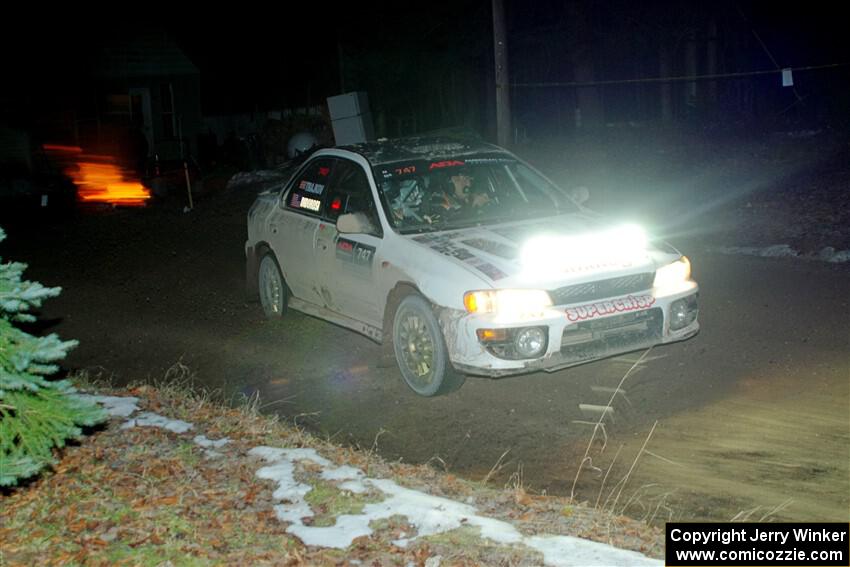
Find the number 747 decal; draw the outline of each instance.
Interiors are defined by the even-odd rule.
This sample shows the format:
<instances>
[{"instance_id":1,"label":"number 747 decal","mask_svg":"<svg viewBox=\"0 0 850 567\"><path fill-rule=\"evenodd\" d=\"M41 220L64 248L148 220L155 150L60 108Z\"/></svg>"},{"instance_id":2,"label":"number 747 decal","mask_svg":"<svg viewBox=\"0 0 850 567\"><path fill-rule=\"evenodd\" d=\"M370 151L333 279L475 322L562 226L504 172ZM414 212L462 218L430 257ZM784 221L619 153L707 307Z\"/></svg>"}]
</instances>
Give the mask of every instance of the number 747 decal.
<instances>
[{"instance_id":1,"label":"number 747 decal","mask_svg":"<svg viewBox=\"0 0 850 567\"><path fill-rule=\"evenodd\" d=\"M373 260L375 249L374 247L343 238L339 238L336 243L336 257L344 262L350 263L360 266L371 266Z\"/></svg>"}]
</instances>

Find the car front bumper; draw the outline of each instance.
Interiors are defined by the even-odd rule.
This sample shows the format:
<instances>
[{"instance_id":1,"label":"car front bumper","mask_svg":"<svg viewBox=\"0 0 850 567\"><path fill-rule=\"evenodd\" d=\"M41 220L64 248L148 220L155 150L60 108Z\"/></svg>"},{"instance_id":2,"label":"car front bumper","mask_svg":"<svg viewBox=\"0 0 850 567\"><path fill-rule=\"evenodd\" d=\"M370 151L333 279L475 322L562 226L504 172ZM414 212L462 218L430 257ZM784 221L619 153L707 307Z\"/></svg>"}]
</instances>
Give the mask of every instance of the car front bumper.
<instances>
[{"instance_id":1,"label":"car front bumper","mask_svg":"<svg viewBox=\"0 0 850 567\"><path fill-rule=\"evenodd\" d=\"M445 309L439 314L450 358L456 369L467 374L496 377L542 370L549 372L649 347L688 339L699 332L697 312L698 285L690 280L674 290L653 290L642 293L584 303L551 307L542 316L518 321L502 321L492 314L470 314L461 311ZM498 350L484 344L477 338L480 329L520 329L534 326L547 328L547 345L542 354L534 358L508 358L497 354ZM685 300L693 313L693 320L681 328L671 329L671 308L678 300Z\"/></svg>"}]
</instances>

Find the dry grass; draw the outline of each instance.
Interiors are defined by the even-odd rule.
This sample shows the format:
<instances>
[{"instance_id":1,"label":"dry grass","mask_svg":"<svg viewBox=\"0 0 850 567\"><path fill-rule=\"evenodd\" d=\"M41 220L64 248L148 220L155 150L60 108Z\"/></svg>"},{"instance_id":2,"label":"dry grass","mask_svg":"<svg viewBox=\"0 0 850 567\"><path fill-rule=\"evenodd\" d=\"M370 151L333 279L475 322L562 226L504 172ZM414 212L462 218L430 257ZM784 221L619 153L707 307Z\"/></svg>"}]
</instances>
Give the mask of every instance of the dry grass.
<instances>
[{"instance_id":1,"label":"dry grass","mask_svg":"<svg viewBox=\"0 0 850 567\"><path fill-rule=\"evenodd\" d=\"M116 421L63 452L58 468L41 478L4 496L0 512L0 566L62 563L102 565L171 564L215 564L338 565L352 559L368 563L423 565L428 558L441 555L444 565L539 565L540 556L528 549L497 545L470 533L448 533L441 537L417 539L404 549L390 543L411 529L404 521L375 527L374 535L357 539L346 551L308 547L286 532L287 525L274 518L273 485L254 476L260 463L246 456L247 450L258 445L315 448L332 461L368 469L369 476L391 478L402 485L441 496L474 503L485 515L512 522L524 533L558 533L617 543L621 546L656 555L661 554L661 533L630 521L603 531L601 517L590 509L569 505L565 500L528 494L520 464L505 490L492 489L427 467L385 462L378 453L380 430L368 451L336 446L305 431L297 422L282 422L275 416L264 415L258 398L224 400L220 392L200 390L190 369L178 361L156 386L141 384L118 390L109 387L110 378L94 370L74 377L81 388L103 394L138 396L141 409L194 423L195 429L181 436L156 428L121 429ZM322 524L333 525L336 515L357 510L363 499L338 492L316 478L307 479L319 489L312 496L315 515ZM231 438L226 458L210 459L190 440L197 434ZM492 470L502 467L506 451Z\"/></svg>"},{"instance_id":2,"label":"dry grass","mask_svg":"<svg viewBox=\"0 0 850 567\"><path fill-rule=\"evenodd\" d=\"M597 407L599 418L594 421L580 421L578 423L592 426L591 434L573 480L570 500L575 501L577 485L583 472L589 470L594 471L601 479L594 504L595 508L609 518L607 526L610 530L613 519L628 514L645 522L652 523L663 517L670 521L673 517L673 511L670 507L668 500L672 492L666 491L658 484L649 484L641 486L630 492L626 491L628 484L639 462L645 454L677 467L676 462L651 452L647 447L659 422L654 423L625 473L612 485L608 487L611 475L625 445L621 444L604 470L594 464L594 456L598 458L604 454L611 440L605 422L606 418L613 419L615 399L619 396L627 403L631 405L623 387L627 380L648 359L652 347L642 353L621 377L615 388L594 388L595 392L611 393L606 405Z\"/></svg>"}]
</instances>

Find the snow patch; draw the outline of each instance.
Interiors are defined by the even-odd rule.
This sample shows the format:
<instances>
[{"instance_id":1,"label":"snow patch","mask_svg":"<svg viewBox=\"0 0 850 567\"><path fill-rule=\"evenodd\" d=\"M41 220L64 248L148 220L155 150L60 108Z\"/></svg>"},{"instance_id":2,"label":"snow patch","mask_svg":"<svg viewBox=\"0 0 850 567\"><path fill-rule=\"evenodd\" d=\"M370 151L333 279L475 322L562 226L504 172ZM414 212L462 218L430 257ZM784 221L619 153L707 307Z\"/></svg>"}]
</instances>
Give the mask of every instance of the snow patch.
<instances>
[{"instance_id":1,"label":"snow patch","mask_svg":"<svg viewBox=\"0 0 850 567\"><path fill-rule=\"evenodd\" d=\"M818 259L824 261L832 263L842 263L850 261L850 250L836 250L834 247L828 246L820 250L817 255Z\"/></svg>"},{"instance_id":2,"label":"snow patch","mask_svg":"<svg viewBox=\"0 0 850 567\"><path fill-rule=\"evenodd\" d=\"M761 257L791 257L809 260L815 260L824 261L832 263L839 263L850 262L850 250L837 250L831 246L824 247L816 253L804 254L788 245L789 244L779 244L765 247L737 246L730 246L714 247L709 249L710 251L724 254L758 256Z\"/></svg>"},{"instance_id":3,"label":"snow patch","mask_svg":"<svg viewBox=\"0 0 850 567\"><path fill-rule=\"evenodd\" d=\"M637 552L615 548L609 545L569 536L534 536L526 538L525 544L543 554L545 564L559 567L576 566L627 565L636 567L641 566L661 566L663 562L649 558Z\"/></svg>"},{"instance_id":4,"label":"snow patch","mask_svg":"<svg viewBox=\"0 0 850 567\"><path fill-rule=\"evenodd\" d=\"M339 484L339 488L353 493L360 494L367 492L367 488L363 482L359 480L351 480Z\"/></svg>"},{"instance_id":5,"label":"snow patch","mask_svg":"<svg viewBox=\"0 0 850 567\"><path fill-rule=\"evenodd\" d=\"M208 459L215 459L223 457L224 454L216 450L231 442L231 440L226 437L216 440L210 440L204 435L197 435L193 440L195 444L205 449L204 450L204 456Z\"/></svg>"},{"instance_id":6,"label":"snow patch","mask_svg":"<svg viewBox=\"0 0 850 567\"><path fill-rule=\"evenodd\" d=\"M348 466L336 466L312 449L285 449L259 446L249 450L249 455L259 457L270 463L257 471L256 476L278 482L272 497L281 502L273 507L279 520L290 523L286 531L296 536L308 545L345 549L358 537L367 536L373 533L369 525L372 521L402 515L416 528L416 533L408 538L406 534L392 543L402 548L417 538L447 532L466 525L479 528L481 537L504 545L524 545L543 553L545 565L563 566L614 565L659 566L663 563L636 552L619 549L608 545L574 537L549 535L528 537L523 535L510 523L476 514L478 510L471 505L400 486L392 480L368 478L361 470ZM365 505L361 514L339 515L334 526L320 527L306 525L303 520L314 515L304 496L312 490L311 486L297 481L294 477L296 462L309 461L322 467L321 478L333 481L345 480L338 486L347 490L346 485L364 489L369 486L387 495L383 501Z\"/></svg>"},{"instance_id":7,"label":"snow patch","mask_svg":"<svg viewBox=\"0 0 850 567\"><path fill-rule=\"evenodd\" d=\"M205 435L197 435L193 440L196 444L204 448L217 449L229 443L230 439L226 437L216 440L212 440L208 439Z\"/></svg>"},{"instance_id":8,"label":"snow patch","mask_svg":"<svg viewBox=\"0 0 850 567\"><path fill-rule=\"evenodd\" d=\"M352 480L359 480L365 476L361 470L351 466L340 466L333 468L326 468L322 470L321 477L322 479L331 481Z\"/></svg>"},{"instance_id":9,"label":"snow patch","mask_svg":"<svg viewBox=\"0 0 850 567\"><path fill-rule=\"evenodd\" d=\"M129 397L109 396L82 394L76 394L77 398L97 403L103 406L107 413L113 417L127 417L138 410L138 403L139 399L136 397Z\"/></svg>"},{"instance_id":10,"label":"snow patch","mask_svg":"<svg viewBox=\"0 0 850 567\"><path fill-rule=\"evenodd\" d=\"M344 481L338 485L340 489L354 493L359 494L367 492L367 488L363 481L365 477L364 473L360 470L351 466L341 466L333 468L324 468L321 473L320 477L324 480L333 481Z\"/></svg>"},{"instance_id":11,"label":"snow patch","mask_svg":"<svg viewBox=\"0 0 850 567\"><path fill-rule=\"evenodd\" d=\"M725 254L735 254L756 256L765 257L799 257L799 252L786 244L780 244L764 247L730 246L716 247L714 251Z\"/></svg>"},{"instance_id":12,"label":"snow patch","mask_svg":"<svg viewBox=\"0 0 850 567\"><path fill-rule=\"evenodd\" d=\"M177 433L183 433L193 428L192 424L181 420L171 419L165 417L151 412L143 412L137 417L128 420L121 425L122 429L126 429L134 427L159 427Z\"/></svg>"},{"instance_id":13,"label":"snow patch","mask_svg":"<svg viewBox=\"0 0 850 567\"><path fill-rule=\"evenodd\" d=\"M242 172L236 173L229 179L226 187L228 190L243 186L270 181L275 181L280 180L284 177L279 171L271 170L256 170L258 171Z\"/></svg>"}]
</instances>

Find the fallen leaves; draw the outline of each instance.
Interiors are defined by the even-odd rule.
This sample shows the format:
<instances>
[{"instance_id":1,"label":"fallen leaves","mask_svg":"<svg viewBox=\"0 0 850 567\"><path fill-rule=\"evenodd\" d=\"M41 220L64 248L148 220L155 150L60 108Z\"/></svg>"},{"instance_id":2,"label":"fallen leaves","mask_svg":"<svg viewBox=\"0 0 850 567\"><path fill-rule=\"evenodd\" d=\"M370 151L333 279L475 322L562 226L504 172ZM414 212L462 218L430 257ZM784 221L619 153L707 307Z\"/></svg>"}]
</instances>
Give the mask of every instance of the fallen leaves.
<instances>
[{"instance_id":1,"label":"fallen leaves","mask_svg":"<svg viewBox=\"0 0 850 567\"><path fill-rule=\"evenodd\" d=\"M147 411L157 406L164 415L177 416L192 422L213 439L227 433L229 458L205 459L203 449L190 442L191 438L152 428L120 429L116 424L85 439L81 445L67 448L54 472L4 498L0 510L0 558L11 565L52 563L89 564L162 564L192 561L217 564L344 565L354 558L363 565L410 564L421 566L436 555L446 556L445 564L460 565L517 563L490 544L473 550L452 544L416 540L404 548L391 543L416 533L404 517L393 518L371 536L358 538L346 551L308 547L286 532L287 524L276 519L271 483L256 479L257 463L244 456L248 448L262 444L320 447L334 462L366 466L383 476L396 478L412 487L453 495L459 499L472 496L492 517L513 518L526 525L549 529L555 522L576 521L577 514L566 515L564 505L551 505L547 516L548 499L520 490L482 492L467 481L422 465L386 464L377 457L334 446L256 416L192 399L163 398L157 390L145 386L132 389L132 394L143 399ZM629 539L643 537L651 551L659 536L629 533ZM306 466L302 472L318 476L322 468Z\"/></svg>"},{"instance_id":2,"label":"fallen leaves","mask_svg":"<svg viewBox=\"0 0 850 567\"><path fill-rule=\"evenodd\" d=\"M255 480L253 467L242 459L226 462L205 460L201 449L175 435L150 428L122 430L115 424L91 436L79 446L67 448L55 471L29 487L18 489L5 498L0 511L0 556L10 564L42 564L47 551L50 563L113 564L114 558L157 557L156 563L189 555L219 563L254 563L253 557L285 565L292 560L291 554L280 552L281 544L295 539L285 533L285 526L275 519L271 506L270 488ZM246 503L269 502L268 509L260 512L246 508ZM153 394L153 390L143 387L132 390L134 395ZM168 404L160 401L154 405L167 409Z\"/></svg>"}]
</instances>

